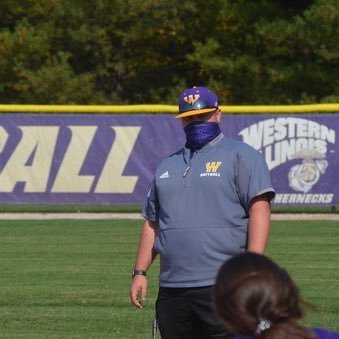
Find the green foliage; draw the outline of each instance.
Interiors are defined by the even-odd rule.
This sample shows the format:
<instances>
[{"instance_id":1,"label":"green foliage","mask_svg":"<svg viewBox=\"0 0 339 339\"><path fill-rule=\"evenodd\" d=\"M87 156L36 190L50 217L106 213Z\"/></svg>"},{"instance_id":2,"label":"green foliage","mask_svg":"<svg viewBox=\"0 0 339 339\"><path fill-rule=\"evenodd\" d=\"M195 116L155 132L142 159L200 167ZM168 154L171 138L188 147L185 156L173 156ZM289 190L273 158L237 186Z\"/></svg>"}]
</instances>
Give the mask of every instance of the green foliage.
<instances>
[{"instance_id":1,"label":"green foliage","mask_svg":"<svg viewBox=\"0 0 339 339\"><path fill-rule=\"evenodd\" d=\"M175 103L178 94L185 86L204 85L212 87L220 95L223 104L277 104L331 102L339 102L338 70L339 58L339 4L337 0L291 1L217 0L212 2L181 0L117 0L113 1L67 0L23 0L19 1L3 0L0 4L0 103L37 104L100 104Z\"/></svg>"}]
</instances>

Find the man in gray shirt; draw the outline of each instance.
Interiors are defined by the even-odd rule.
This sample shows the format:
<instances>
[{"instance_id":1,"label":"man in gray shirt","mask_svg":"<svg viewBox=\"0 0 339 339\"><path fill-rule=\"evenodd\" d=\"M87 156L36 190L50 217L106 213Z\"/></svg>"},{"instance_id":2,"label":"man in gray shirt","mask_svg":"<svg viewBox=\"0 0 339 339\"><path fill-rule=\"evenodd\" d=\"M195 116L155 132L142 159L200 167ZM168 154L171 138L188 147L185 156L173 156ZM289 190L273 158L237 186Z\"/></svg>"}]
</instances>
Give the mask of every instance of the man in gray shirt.
<instances>
[{"instance_id":1,"label":"man in gray shirt","mask_svg":"<svg viewBox=\"0 0 339 339\"><path fill-rule=\"evenodd\" d=\"M217 96L205 87L194 87L183 91L179 97L179 114L186 136L186 143L184 148L164 159L158 167L143 210L145 221L140 240L130 292L131 302L137 307L142 308L142 300L146 297L147 289L146 272L158 253L160 257L159 291L156 306L156 313L162 338L169 339L189 338L196 339L229 338L215 316L211 306L211 292L218 270L223 262L236 254L246 251L264 253L270 226L270 200L275 196L267 166L261 154L245 143L224 137L220 129L221 113Z\"/></svg>"}]
</instances>

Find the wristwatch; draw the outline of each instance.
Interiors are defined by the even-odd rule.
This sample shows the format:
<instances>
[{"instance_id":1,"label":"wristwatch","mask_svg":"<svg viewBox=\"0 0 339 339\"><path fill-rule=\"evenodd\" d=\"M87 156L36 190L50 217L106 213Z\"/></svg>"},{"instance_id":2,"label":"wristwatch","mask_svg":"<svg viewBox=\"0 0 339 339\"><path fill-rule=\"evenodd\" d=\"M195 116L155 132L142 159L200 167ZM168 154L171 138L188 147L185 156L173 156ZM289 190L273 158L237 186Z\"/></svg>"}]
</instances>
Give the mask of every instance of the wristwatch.
<instances>
[{"instance_id":1,"label":"wristwatch","mask_svg":"<svg viewBox=\"0 0 339 339\"><path fill-rule=\"evenodd\" d=\"M146 275L146 271L133 269L132 272L132 278L134 278L134 276L139 275L147 276Z\"/></svg>"}]
</instances>

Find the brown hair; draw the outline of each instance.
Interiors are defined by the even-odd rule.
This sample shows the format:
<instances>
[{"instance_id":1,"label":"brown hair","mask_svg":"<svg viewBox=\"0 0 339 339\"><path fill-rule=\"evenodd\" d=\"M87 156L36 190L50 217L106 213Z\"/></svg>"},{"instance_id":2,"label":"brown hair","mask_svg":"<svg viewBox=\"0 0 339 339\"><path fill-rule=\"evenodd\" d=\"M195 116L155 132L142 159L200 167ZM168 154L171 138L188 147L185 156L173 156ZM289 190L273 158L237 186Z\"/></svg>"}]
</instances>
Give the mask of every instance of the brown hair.
<instances>
[{"instance_id":1,"label":"brown hair","mask_svg":"<svg viewBox=\"0 0 339 339\"><path fill-rule=\"evenodd\" d=\"M214 291L214 297L215 309L225 328L233 335L243 335L265 339L306 339L315 338L310 330L301 325L300 321L303 317L303 310L299 290L287 272L266 256L254 253L247 252L236 256L225 262L219 270ZM261 322L268 325L261 331L258 326Z\"/></svg>"}]
</instances>

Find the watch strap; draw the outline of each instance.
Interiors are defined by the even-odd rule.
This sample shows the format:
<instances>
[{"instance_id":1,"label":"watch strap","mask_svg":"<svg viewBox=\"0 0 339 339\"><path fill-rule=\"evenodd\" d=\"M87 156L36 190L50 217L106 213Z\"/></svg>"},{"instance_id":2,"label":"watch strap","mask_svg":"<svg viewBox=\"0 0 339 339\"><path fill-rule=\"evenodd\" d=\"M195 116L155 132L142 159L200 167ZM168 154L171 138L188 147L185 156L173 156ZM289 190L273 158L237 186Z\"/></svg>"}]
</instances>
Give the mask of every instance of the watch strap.
<instances>
[{"instance_id":1,"label":"watch strap","mask_svg":"<svg viewBox=\"0 0 339 339\"><path fill-rule=\"evenodd\" d=\"M134 269L132 271L132 278L137 275L141 275L146 276L146 271L142 270L138 270Z\"/></svg>"}]
</instances>

